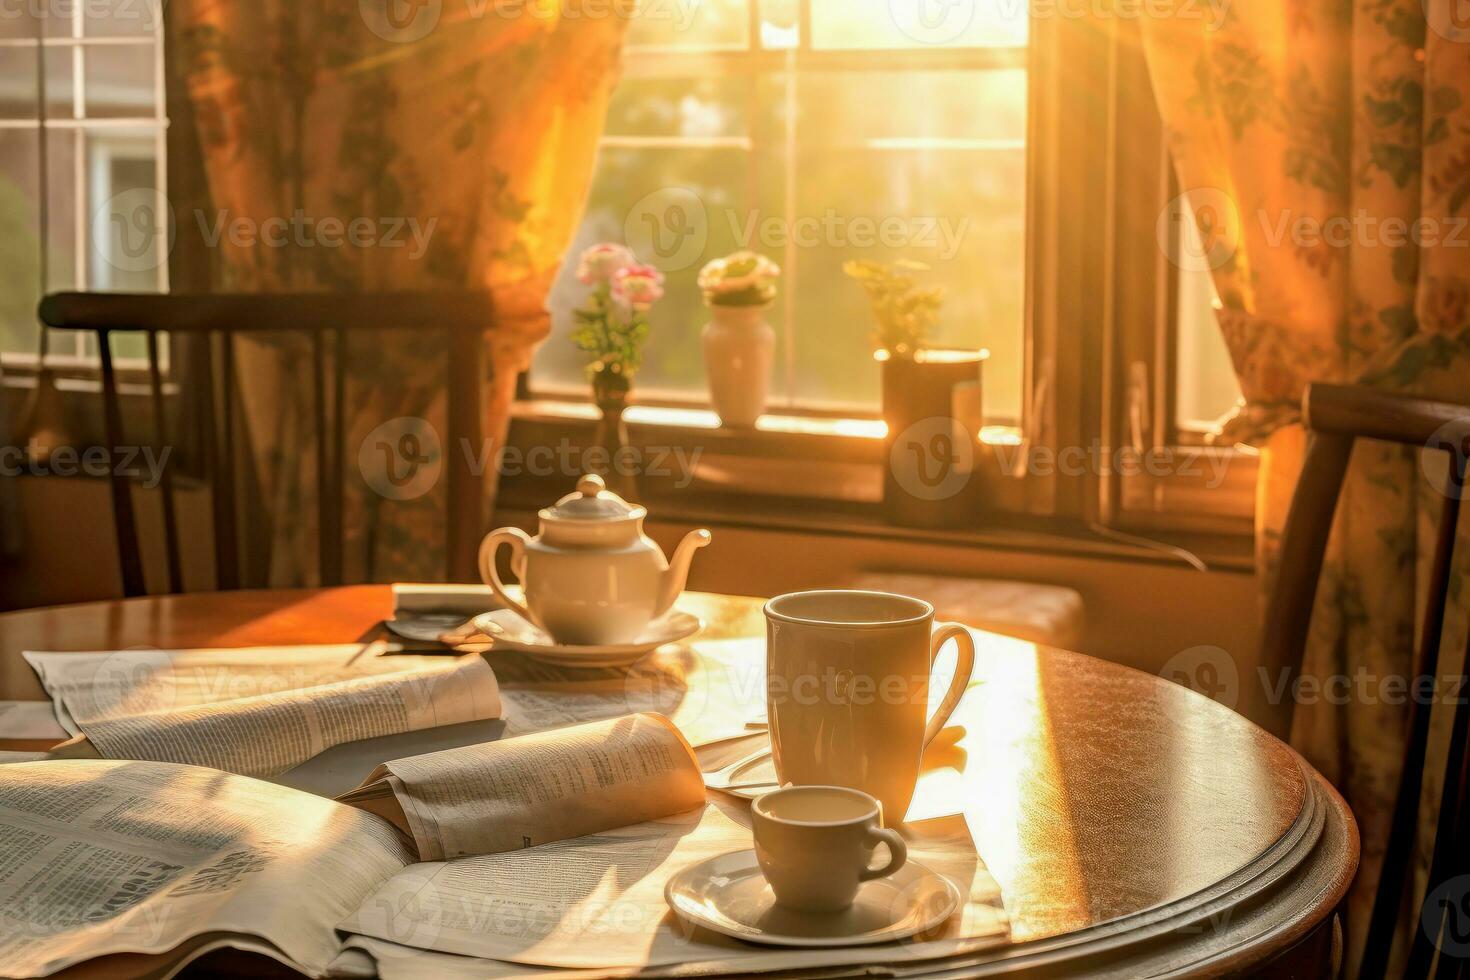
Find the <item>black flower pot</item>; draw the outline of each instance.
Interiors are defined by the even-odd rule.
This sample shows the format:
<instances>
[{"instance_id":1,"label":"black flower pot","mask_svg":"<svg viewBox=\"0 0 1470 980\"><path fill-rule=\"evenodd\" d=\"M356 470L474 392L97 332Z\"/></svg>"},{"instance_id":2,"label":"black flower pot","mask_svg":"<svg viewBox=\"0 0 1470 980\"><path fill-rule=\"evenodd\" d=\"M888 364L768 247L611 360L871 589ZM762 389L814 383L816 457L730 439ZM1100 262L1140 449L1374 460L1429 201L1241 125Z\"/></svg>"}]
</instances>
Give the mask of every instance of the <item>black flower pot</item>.
<instances>
[{"instance_id":1,"label":"black flower pot","mask_svg":"<svg viewBox=\"0 0 1470 980\"><path fill-rule=\"evenodd\" d=\"M883 414L889 432L885 438L884 505L887 519L896 525L923 528L958 527L971 522L978 508L980 488L974 474L977 436L953 417L953 389L962 382L979 381L986 353L979 350L921 350L912 358L887 357L884 351L877 355L881 365Z\"/></svg>"}]
</instances>

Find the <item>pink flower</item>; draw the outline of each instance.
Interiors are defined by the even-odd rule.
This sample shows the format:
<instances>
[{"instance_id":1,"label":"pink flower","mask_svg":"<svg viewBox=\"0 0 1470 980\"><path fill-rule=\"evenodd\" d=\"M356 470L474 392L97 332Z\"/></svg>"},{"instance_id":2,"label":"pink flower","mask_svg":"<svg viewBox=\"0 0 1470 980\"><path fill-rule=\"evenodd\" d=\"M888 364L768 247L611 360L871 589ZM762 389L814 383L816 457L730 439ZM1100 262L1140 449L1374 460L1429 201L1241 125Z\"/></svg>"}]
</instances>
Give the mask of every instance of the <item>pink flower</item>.
<instances>
[{"instance_id":1,"label":"pink flower","mask_svg":"<svg viewBox=\"0 0 1470 980\"><path fill-rule=\"evenodd\" d=\"M614 300L625 306L635 310L646 310L663 297L664 276L658 269L650 265L633 263L618 269L611 276L611 290Z\"/></svg>"},{"instance_id":2,"label":"pink flower","mask_svg":"<svg viewBox=\"0 0 1470 980\"><path fill-rule=\"evenodd\" d=\"M634 254L624 246L613 243L599 243L588 248L580 255L576 277L584 284L593 285L608 282L619 269L637 263Z\"/></svg>"}]
</instances>

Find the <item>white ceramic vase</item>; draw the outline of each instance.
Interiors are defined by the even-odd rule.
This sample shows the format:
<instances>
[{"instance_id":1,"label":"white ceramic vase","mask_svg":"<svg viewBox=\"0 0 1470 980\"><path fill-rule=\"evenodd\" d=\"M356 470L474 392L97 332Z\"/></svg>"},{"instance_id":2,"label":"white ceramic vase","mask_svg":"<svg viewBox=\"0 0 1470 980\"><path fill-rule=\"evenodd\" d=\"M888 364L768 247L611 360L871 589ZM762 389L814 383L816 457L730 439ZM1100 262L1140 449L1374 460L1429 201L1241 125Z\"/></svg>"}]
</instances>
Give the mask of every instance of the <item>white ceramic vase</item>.
<instances>
[{"instance_id":1,"label":"white ceramic vase","mask_svg":"<svg viewBox=\"0 0 1470 980\"><path fill-rule=\"evenodd\" d=\"M753 427L765 408L768 398L775 342L774 331L765 319L769 306L733 306L711 305L713 320L703 329L702 340L712 405L724 425L730 427Z\"/></svg>"}]
</instances>

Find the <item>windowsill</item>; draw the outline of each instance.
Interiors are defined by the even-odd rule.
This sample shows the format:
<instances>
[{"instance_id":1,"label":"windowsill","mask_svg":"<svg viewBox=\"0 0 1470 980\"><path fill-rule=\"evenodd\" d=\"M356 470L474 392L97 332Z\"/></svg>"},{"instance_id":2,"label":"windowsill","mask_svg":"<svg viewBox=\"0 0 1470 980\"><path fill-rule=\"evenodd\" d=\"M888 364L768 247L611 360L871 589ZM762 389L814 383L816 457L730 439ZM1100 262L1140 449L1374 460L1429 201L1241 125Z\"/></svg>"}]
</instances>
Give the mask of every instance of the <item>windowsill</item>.
<instances>
[{"instance_id":1,"label":"windowsill","mask_svg":"<svg viewBox=\"0 0 1470 980\"><path fill-rule=\"evenodd\" d=\"M750 430L724 429L716 413L708 409L640 404L628 406L623 417L631 427L647 429L665 428L699 430L722 433L727 438L762 439L767 433L771 437L794 436L821 439L863 440L879 447L887 434L887 424L880 418L831 416L812 414L764 414ZM539 398L516 402L512 409L513 418L546 423L577 421L595 423L599 416L596 406L590 402ZM1013 445L1020 437L1019 428L1007 425L984 426L980 440L988 444Z\"/></svg>"},{"instance_id":2,"label":"windowsill","mask_svg":"<svg viewBox=\"0 0 1470 980\"><path fill-rule=\"evenodd\" d=\"M884 540L1180 565L1181 560L1165 551L1107 537L1078 522L998 510L977 513L971 528L934 530L903 527L886 522L881 504L884 424L881 420L789 415L765 415L754 430L722 429L715 414L705 409L637 405L626 410L630 444L649 453L670 449L700 456L698 468L682 483L663 479L643 482L639 492L657 521L829 535L859 536ZM513 405L510 445L524 456L534 447L583 444L599 417L595 406L586 402L534 399ZM512 468L502 472L498 508L530 515L568 491L573 474ZM1167 544L1193 552L1214 571L1253 572L1253 545L1248 536L1194 532L1168 535ZM1015 428L996 426L982 432L983 442L1012 445L1020 436Z\"/></svg>"}]
</instances>

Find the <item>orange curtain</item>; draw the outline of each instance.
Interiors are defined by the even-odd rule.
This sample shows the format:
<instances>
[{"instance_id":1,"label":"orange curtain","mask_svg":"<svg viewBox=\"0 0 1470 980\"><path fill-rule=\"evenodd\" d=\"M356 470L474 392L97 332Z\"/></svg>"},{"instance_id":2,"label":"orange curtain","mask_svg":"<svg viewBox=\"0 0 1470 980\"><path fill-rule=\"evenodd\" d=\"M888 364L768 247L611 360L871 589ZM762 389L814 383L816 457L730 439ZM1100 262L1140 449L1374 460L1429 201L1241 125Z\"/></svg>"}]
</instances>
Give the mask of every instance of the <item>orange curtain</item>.
<instances>
[{"instance_id":1,"label":"orange curtain","mask_svg":"<svg viewBox=\"0 0 1470 980\"><path fill-rule=\"evenodd\" d=\"M183 236L209 250L215 288L250 291L490 289L496 298L496 321L487 332L494 371L485 430L491 439L503 434L516 375L549 328L545 298L581 215L627 23L626 11L564 18L559 2L447 4L439 0L178 0L170 6L170 61L200 142L208 200L174 216ZM354 339L348 362L347 574L365 579L430 578L442 575L443 486L413 497L375 492L372 473L353 479L359 446L375 426L400 417L439 427L443 414L443 339L405 335ZM269 583L308 584L314 576L314 504L309 385L301 379L311 363L303 345L261 340L239 345L242 405L257 480L270 523Z\"/></svg>"},{"instance_id":2,"label":"orange curtain","mask_svg":"<svg viewBox=\"0 0 1470 980\"><path fill-rule=\"evenodd\" d=\"M1146 55L1179 178L1205 247L1194 259L1210 266L1222 307L1218 314L1246 402L1226 436L1264 448L1258 511L1258 557L1266 584L1305 444L1299 421L1300 396L1310 380L1344 381L1470 403L1470 39L1452 17L1452 0L1383 0L1354 4L1326 0L1234 0L1227 4L1148 5L1141 20ZM1400 698L1383 696L1383 680L1412 674L1414 636L1436 505L1423 476L1438 463L1420 452L1370 443L1359 446L1350 471L1318 597L1303 672L1318 677L1368 678L1366 692L1343 703L1298 703L1292 741L1345 794L1361 825L1364 859L1346 910L1350 963L1357 958L1387 833L1408 711ZM1464 545L1441 667L1460 672L1470 594ZM1451 706L1434 706L1440 736ZM1425 802L1438 801L1437 777L1425 789Z\"/></svg>"}]
</instances>

